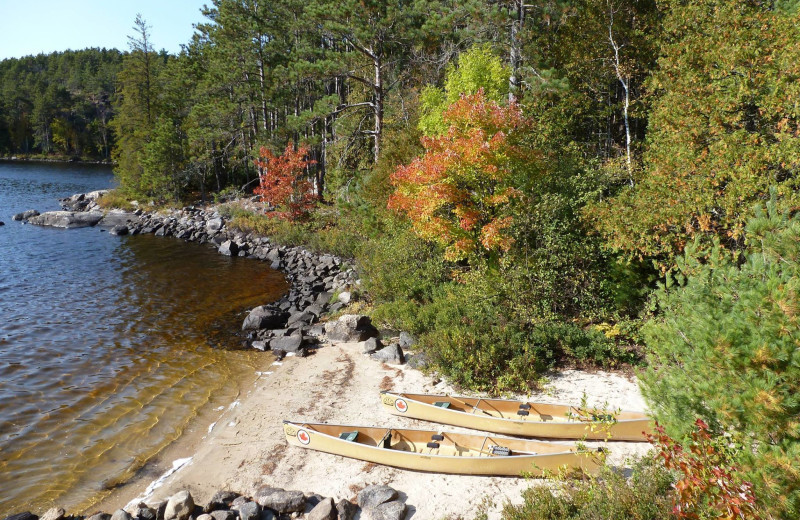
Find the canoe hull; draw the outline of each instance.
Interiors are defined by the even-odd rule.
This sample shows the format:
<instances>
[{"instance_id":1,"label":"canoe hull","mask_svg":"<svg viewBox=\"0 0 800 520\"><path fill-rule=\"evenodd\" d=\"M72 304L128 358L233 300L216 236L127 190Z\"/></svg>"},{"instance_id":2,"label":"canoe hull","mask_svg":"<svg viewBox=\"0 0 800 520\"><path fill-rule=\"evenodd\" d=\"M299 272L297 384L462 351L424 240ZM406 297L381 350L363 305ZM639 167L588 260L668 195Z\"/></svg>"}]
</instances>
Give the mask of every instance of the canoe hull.
<instances>
[{"instance_id":1,"label":"canoe hull","mask_svg":"<svg viewBox=\"0 0 800 520\"><path fill-rule=\"evenodd\" d=\"M313 429L314 425L286 422L284 426L287 442L292 445L365 461L409 470L453 474L474 475L541 477L556 474L565 470L580 470L589 474L596 474L601 464L597 454L568 451L527 455L497 456L455 456L406 451L366 445L341 439L335 436L323 434ZM414 432L435 433L435 431L416 430ZM559 446L558 449L568 450L570 446Z\"/></svg>"},{"instance_id":2,"label":"canoe hull","mask_svg":"<svg viewBox=\"0 0 800 520\"><path fill-rule=\"evenodd\" d=\"M567 439L630 441L647 441L645 433L651 433L650 419L646 417L615 421L604 421L598 422L575 420L559 420L545 421L521 420L497 417L480 413L471 413L443 408L415 400L412 394L395 394L384 392L381 400L385 409L396 415L478 430L516 436ZM541 405L563 407L566 411L569 406L559 405ZM446 401L449 396L434 396ZM486 402L501 402L500 399Z\"/></svg>"}]
</instances>

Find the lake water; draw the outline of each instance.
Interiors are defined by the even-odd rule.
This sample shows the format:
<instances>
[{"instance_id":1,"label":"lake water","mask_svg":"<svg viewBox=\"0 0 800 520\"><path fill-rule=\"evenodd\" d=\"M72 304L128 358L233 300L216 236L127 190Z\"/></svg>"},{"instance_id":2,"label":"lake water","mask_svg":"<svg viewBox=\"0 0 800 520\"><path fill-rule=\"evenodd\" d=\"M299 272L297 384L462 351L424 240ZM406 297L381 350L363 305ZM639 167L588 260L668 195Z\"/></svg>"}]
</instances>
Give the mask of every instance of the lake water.
<instances>
[{"instance_id":1,"label":"lake water","mask_svg":"<svg viewBox=\"0 0 800 520\"><path fill-rule=\"evenodd\" d=\"M185 243L176 239L150 236L116 237L95 228L68 230L44 228L12 221L11 215L28 209L59 210L57 198L113 186L113 177L109 168L79 165L0 163L0 246L0 517L26 510L40 513L55 504L74 512L87 508L133 475L187 428L199 411L230 403L270 360L269 354L239 349L243 338L237 336L245 310L279 298L288 288L282 275L256 260L223 257L208 245Z\"/></svg>"}]
</instances>

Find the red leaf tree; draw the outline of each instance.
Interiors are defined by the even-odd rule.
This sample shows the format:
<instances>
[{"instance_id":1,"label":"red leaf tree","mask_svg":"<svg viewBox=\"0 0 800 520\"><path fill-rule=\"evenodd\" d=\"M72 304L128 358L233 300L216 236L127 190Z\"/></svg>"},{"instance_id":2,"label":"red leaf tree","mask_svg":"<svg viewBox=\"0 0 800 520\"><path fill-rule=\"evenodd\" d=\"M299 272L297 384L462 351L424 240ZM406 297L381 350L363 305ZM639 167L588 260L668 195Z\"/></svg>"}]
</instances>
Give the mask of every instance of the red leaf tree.
<instances>
[{"instance_id":1,"label":"red leaf tree","mask_svg":"<svg viewBox=\"0 0 800 520\"><path fill-rule=\"evenodd\" d=\"M279 218L290 220L300 220L306 217L318 198L313 191L313 187L307 176L307 168L317 162L307 159L308 149L303 146L295 150L290 142L282 155L276 156L264 146L260 148L260 158L254 161L259 170L260 184L253 192L262 197L262 201L276 209L273 215Z\"/></svg>"},{"instance_id":2,"label":"red leaf tree","mask_svg":"<svg viewBox=\"0 0 800 520\"><path fill-rule=\"evenodd\" d=\"M410 218L414 232L425 239L437 242L446 247L446 258L453 261L462 260L474 255L489 255L507 251L514 242L509 230L514 220L510 210L512 202L522 194L514 185L515 168L524 162L524 152L515 144L516 138L527 124L517 104L504 106L487 99L481 89L476 94L464 96L446 110L443 116L449 130L440 136L422 138L425 154L397 170L390 177L395 190L388 203L389 208L404 213Z\"/></svg>"}]
</instances>

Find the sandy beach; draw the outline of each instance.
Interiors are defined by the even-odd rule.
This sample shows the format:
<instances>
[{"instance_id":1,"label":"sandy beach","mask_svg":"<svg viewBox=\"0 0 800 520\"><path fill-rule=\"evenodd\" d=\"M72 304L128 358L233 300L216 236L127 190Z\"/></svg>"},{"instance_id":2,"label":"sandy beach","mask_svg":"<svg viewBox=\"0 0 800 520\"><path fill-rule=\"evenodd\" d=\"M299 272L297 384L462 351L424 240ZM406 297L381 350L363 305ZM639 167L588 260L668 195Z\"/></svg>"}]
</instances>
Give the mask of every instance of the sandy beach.
<instances>
[{"instance_id":1,"label":"sandy beach","mask_svg":"<svg viewBox=\"0 0 800 520\"><path fill-rule=\"evenodd\" d=\"M515 478L460 476L415 472L377 465L286 445L282 425L283 419L362 425L383 425L390 427L427 428L429 423L392 415L384 411L379 400L379 390L443 393L455 392L446 383L412 368L378 363L362 353L363 343L324 344L307 358L288 357L258 373L253 386L230 406L198 419L195 428L163 453L155 467L136 481L122 487L91 510L108 512L143 501L154 504L183 489L189 490L197 503L205 504L216 491L225 489L251 496L261 484L341 499L354 499L358 491L371 484L386 484L400 491L409 511L407 519L473 518L481 503L490 503L489 518L499 518L503 503L520 501L522 490L547 481ZM564 371L552 377L542 393L530 397L540 401L579 403L585 392L588 405L612 409L643 410L645 406L635 381L623 375L599 372ZM648 443L623 442L593 443L589 446L605 446L610 450L609 464L625 467L626 457L647 453ZM153 489L155 479L171 468L176 460L182 465ZM455 431L459 428L444 426L446 430Z\"/></svg>"}]
</instances>

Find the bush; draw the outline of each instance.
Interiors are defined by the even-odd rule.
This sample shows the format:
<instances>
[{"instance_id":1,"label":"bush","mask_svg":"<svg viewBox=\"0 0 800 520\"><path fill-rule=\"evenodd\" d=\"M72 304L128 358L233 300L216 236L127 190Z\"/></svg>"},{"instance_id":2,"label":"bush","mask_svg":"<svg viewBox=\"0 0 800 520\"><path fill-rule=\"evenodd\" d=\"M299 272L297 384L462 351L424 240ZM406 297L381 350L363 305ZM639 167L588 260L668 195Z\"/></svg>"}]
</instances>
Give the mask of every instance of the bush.
<instances>
[{"instance_id":1,"label":"bush","mask_svg":"<svg viewBox=\"0 0 800 520\"><path fill-rule=\"evenodd\" d=\"M670 436L683 440L693 430L695 418L700 418L715 431L729 430L748 439L748 448L739 454L736 461L755 485L756 495L775 517L797 518L800 513L800 430L797 419L800 414L800 346L800 280L798 273L800 254L800 219L778 212L774 198L746 225L747 249L739 262L735 262L718 245L706 252L691 247L681 262L673 284L660 290L656 298L663 315L642 329L649 350L649 368L642 376L642 388L656 419L663 424Z\"/></svg>"},{"instance_id":2,"label":"bush","mask_svg":"<svg viewBox=\"0 0 800 520\"><path fill-rule=\"evenodd\" d=\"M674 480L670 472L659 463L651 458L645 458L635 463L630 481L622 475L606 467L598 477L583 481L566 481L558 482L554 490L544 486L533 487L523 493L524 503L518 506L508 505L503 510L502 520L664 520L669 518L672 507L671 494L671 486Z\"/></svg>"}]
</instances>

